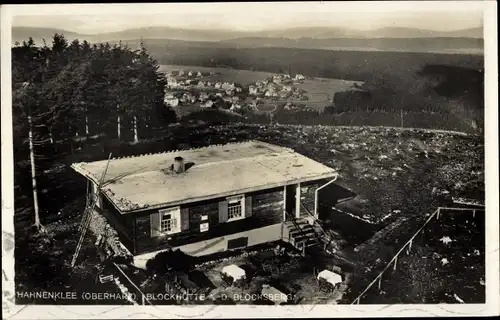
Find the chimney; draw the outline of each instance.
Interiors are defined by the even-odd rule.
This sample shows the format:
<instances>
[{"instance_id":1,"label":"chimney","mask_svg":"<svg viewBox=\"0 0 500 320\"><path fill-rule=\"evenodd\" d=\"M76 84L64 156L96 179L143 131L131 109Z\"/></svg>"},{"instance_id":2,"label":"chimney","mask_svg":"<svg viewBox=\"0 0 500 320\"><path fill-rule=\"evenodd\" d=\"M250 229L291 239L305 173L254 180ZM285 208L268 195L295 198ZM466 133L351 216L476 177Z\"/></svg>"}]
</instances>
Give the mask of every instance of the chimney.
<instances>
[{"instance_id":1,"label":"chimney","mask_svg":"<svg viewBox=\"0 0 500 320\"><path fill-rule=\"evenodd\" d=\"M184 160L182 157L178 156L174 158L173 171L177 173L183 173L185 170L184 164Z\"/></svg>"}]
</instances>

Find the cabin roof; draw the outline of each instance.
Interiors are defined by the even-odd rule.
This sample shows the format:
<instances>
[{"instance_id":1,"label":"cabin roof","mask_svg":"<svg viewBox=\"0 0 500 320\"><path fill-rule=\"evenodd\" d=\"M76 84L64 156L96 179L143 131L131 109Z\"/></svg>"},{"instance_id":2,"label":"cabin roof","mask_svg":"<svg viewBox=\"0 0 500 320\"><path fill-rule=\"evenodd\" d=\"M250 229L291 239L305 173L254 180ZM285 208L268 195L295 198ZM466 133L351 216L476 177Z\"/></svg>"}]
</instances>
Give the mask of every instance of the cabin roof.
<instances>
[{"instance_id":1,"label":"cabin roof","mask_svg":"<svg viewBox=\"0 0 500 320\"><path fill-rule=\"evenodd\" d=\"M254 140L245 142L216 145L194 149L170 151L161 153L119 158L110 161L102 190L105 195L122 213L139 211L212 199L284 186L289 184L327 178L332 178L336 176L335 170L302 155L291 149ZM105 168L108 160L74 163L71 168L97 184ZM176 173L169 169L177 156L183 157L187 170L182 173Z\"/></svg>"}]
</instances>

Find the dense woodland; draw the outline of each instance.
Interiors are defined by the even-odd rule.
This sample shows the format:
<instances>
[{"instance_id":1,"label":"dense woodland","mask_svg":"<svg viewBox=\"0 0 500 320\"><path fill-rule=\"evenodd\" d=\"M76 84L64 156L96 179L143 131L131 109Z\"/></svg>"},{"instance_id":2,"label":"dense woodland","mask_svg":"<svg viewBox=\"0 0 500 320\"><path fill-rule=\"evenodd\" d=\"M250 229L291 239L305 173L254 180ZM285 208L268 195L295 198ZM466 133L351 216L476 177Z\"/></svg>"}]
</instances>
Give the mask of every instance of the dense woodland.
<instances>
[{"instance_id":1,"label":"dense woodland","mask_svg":"<svg viewBox=\"0 0 500 320\"><path fill-rule=\"evenodd\" d=\"M50 181L46 181L44 172L58 163L63 163L82 146L77 142L93 137L104 136L108 139L133 143L154 136L170 123L177 121L175 112L164 105L164 94L165 78L158 70L158 64L148 53L142 44L137 51L122 45L92 44L75 40L70 43L61 35L55 34L50 45L37 46L31 38L27 41L12 48L13 129L16 186L28 190L30 183L29 131L32 131L36 170L39 187L42 192L42 208L43 206L43 190L49 187Z\"/></svg>"}]
</instances>

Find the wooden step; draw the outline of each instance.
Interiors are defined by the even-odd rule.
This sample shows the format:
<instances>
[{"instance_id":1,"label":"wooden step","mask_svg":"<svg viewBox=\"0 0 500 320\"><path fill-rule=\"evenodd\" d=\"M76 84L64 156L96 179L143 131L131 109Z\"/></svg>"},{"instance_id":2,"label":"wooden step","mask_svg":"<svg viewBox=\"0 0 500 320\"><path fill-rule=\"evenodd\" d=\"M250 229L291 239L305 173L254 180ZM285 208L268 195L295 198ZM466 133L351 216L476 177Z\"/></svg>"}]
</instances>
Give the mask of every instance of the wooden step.
<instances>
[{"instance_id":1,"label":"wooden step","mask_svg":"<svg viewBox=\"0 0 500 320\"><path fill-rule=\"evenodd\" d=\"M296 241L303 239L311 238L315 238L317 237L315 233L313 232L300 232L302 233L298 233L292 234L291 233L290 238L292 238Z\"/></svg>"},{"instance_id":2,"label":"wooden step","mask_svg":"<svg viewBox=\"0 0 500 320\"><path fill-rule=\"evenodd\" d=\"M288 227L295 227L295 225L299 225L301 226L306 225L310 225L308 221L304 219L297 219L293 221L289 220L285 221L285 226Z\"/></svg>"},{"instance_id":3,"label":"wooden step","mask_svg":"<svg viewBox=\"0 0 500 320\"><path fill-rule=\"evenodd\" d=\"M303 228L301 229L295 229L289 230L289 234L291 235L305 233L315 233L315 230L312 228Z\"/></svg>"},{"instance_id":4,"label":"wooden step","mask_svg":"<svg viewBox=\"0 0 500 320\"><path fill-rule=\"evenodd\" d=\"M306 225L292 226L287 226L286 229L290 231L300 230L315 229L310 225L304 224Z\"/></svg>"},{"instance_id":5,"label":"wooden step","mask_svg":"<svg viewBox=\"0 0 500 320\"><path fill-rule=\"evenodd\" d=\"M308 238L310 239L305 239L301 241L295 243L295 247L300 249L304 247L304 246L307 248L319 245L319 243L316 239Z\"/></svg>"}]
</instances>

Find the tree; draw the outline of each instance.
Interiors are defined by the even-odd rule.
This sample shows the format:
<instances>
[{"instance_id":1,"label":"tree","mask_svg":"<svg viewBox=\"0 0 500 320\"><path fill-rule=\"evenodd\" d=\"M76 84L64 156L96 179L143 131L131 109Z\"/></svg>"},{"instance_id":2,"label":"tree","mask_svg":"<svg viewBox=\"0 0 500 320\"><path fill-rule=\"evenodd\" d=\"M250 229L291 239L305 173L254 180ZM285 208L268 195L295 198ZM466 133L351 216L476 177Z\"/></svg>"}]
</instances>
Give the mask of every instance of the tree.
<instances>
[{"instance_id":1,"label":"tree","mask_svg":"<svg viewBox=\"0 0 500 320\"><path fill-rule=\"evenodd\" d=\"M12 48L13 110L15 153L24 160L15 163L21 168L24 162L29 165L30 140L34 166L31 170L38 185L44 177L37 174L50 166L55 162L61 160L66 156L60 151L54 153L50 146L61 150L68 146L74 151L75 135L105 134L116 132L118 119L124 120L128 117L134 118L134 140L138 141L141 135L151 134L151 129L162 129L164 125L177 120L174 111L164 105L164 87L166 83L164 75L158 71L158 63L148 54L143 43L138 51L133 51L120 44L112 47L108 44L92 45L86 41L73 40L70 44L62 34L55 34L50 47L44 41L42 46L37 47L31 38ZM29 166L15 171L28 177ZM113 132L107 131L113 125Z\"/></svg>"}]
</instances>

